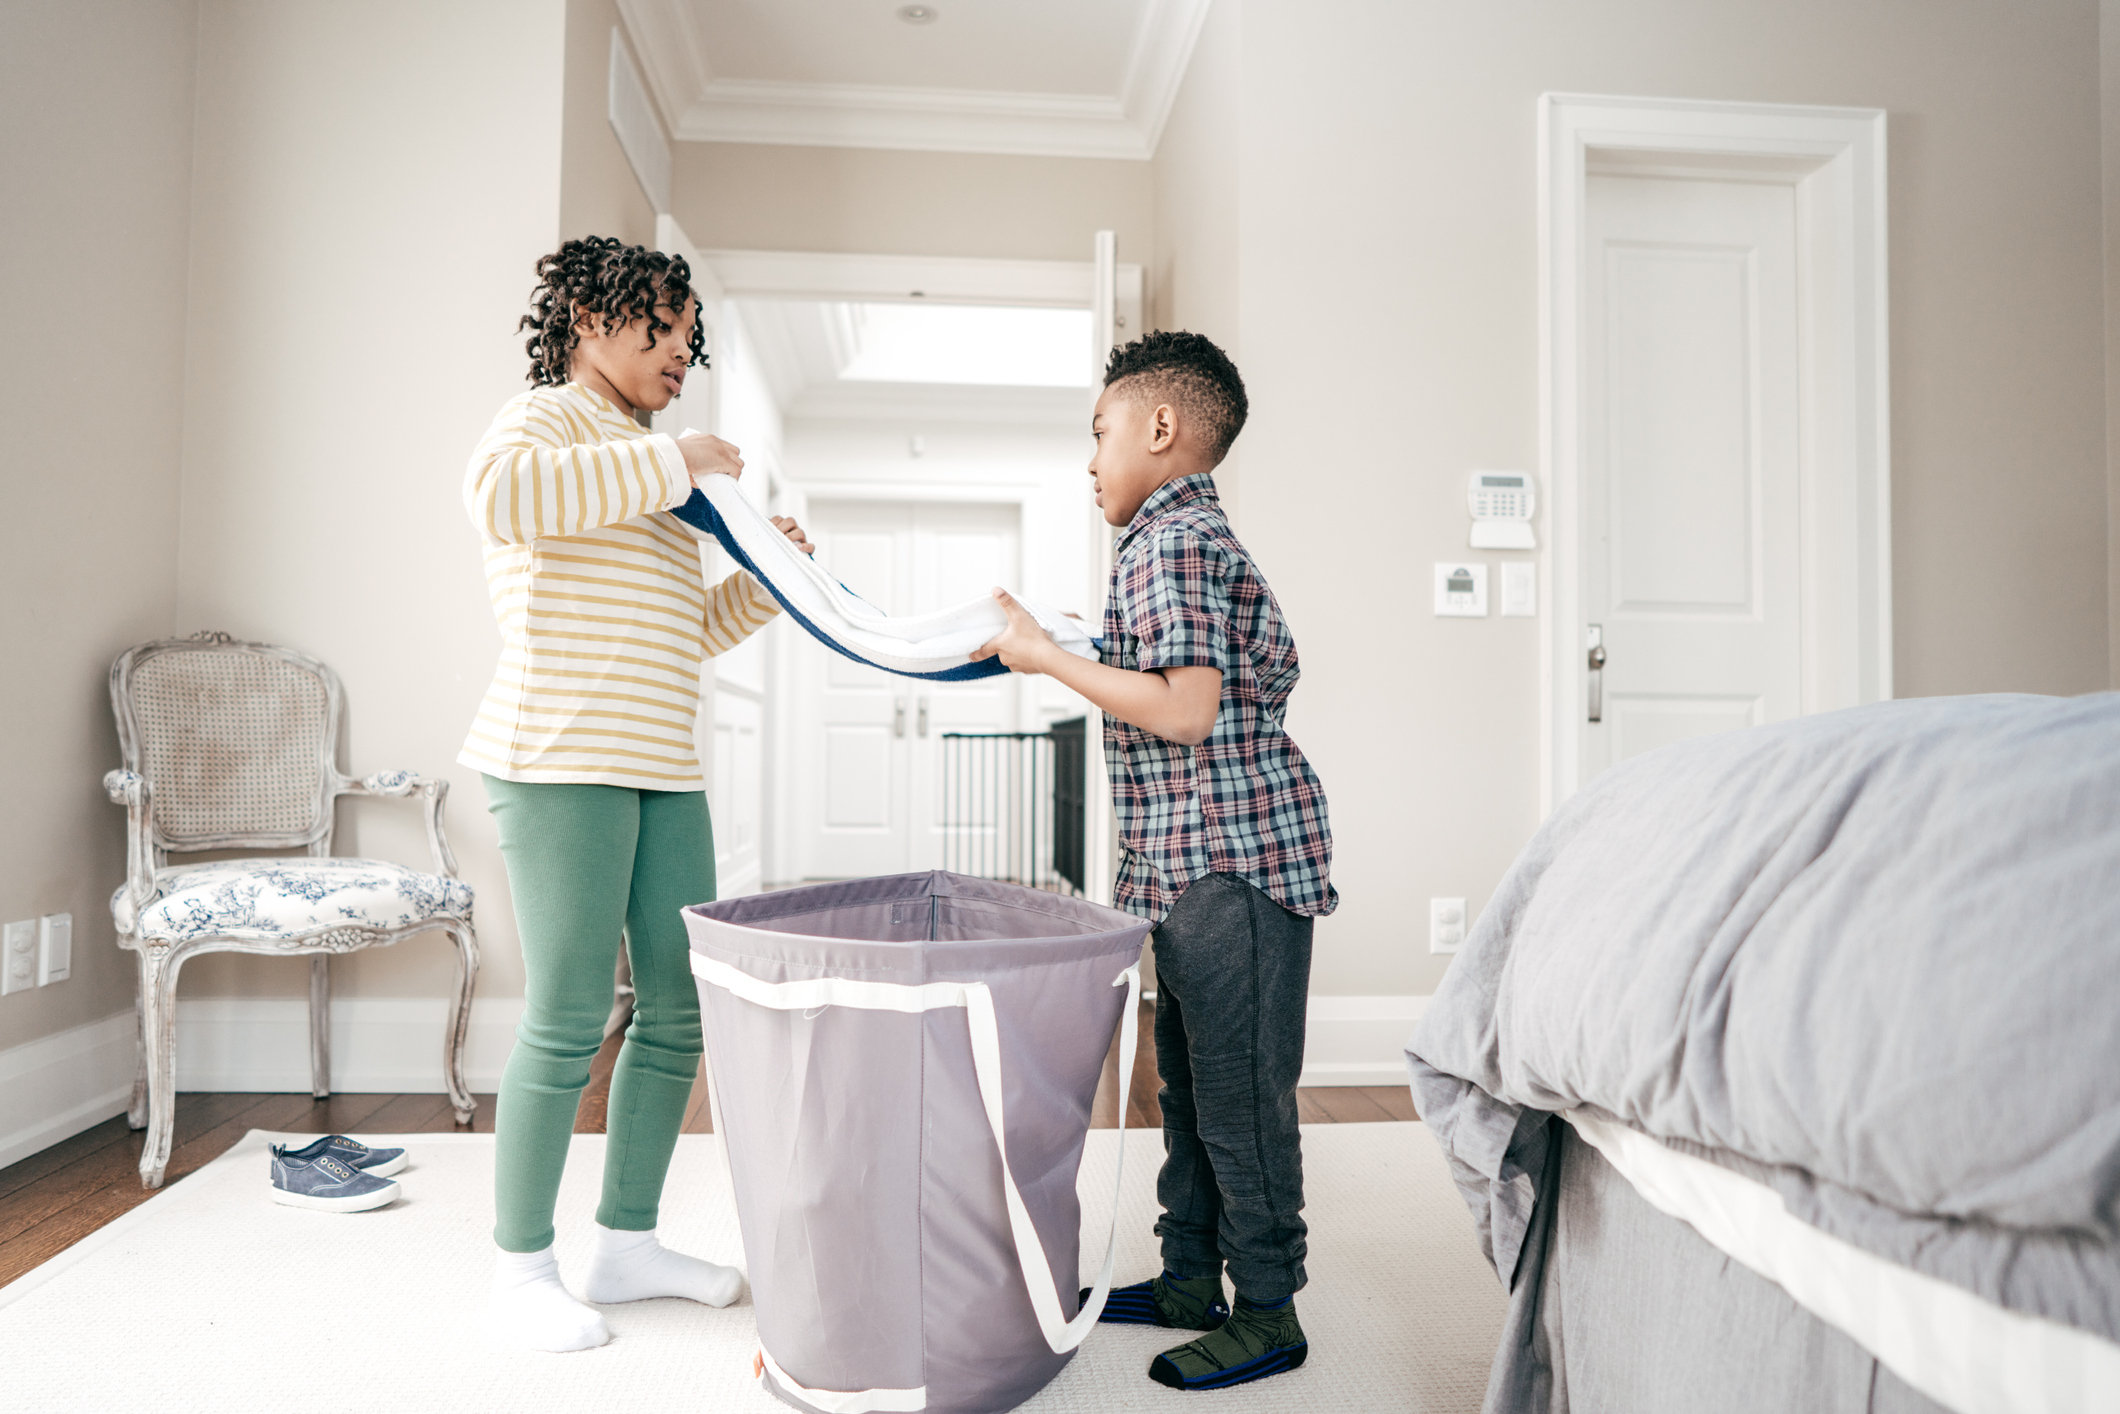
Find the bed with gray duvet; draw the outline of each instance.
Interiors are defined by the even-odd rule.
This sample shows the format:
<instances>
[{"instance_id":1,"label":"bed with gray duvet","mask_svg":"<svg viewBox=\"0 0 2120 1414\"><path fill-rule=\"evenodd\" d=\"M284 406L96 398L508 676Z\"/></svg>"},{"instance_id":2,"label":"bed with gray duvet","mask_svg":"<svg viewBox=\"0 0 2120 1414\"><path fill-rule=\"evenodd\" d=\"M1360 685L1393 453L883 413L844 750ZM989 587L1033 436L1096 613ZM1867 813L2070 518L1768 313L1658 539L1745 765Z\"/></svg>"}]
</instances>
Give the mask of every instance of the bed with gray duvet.
<instances>
[{"instance_id":1,"label":"bed with gray duvet","mask_svg":"<svg viewBox=\"0 0 2120 1414\"><path fill-rule=\"evenodd\" d=\"M1681 743L1618 764L1556 809L1495 893L1407 1046L1416 1106L1445 1149L1485 1252L1510 1292L1509 1315L1487 1395L1487 1411L1952 1411L2009 1414L2120 1409L2120 693L2069 699L1999 696L1890 702Z\"/></svg>"}]
</instances>

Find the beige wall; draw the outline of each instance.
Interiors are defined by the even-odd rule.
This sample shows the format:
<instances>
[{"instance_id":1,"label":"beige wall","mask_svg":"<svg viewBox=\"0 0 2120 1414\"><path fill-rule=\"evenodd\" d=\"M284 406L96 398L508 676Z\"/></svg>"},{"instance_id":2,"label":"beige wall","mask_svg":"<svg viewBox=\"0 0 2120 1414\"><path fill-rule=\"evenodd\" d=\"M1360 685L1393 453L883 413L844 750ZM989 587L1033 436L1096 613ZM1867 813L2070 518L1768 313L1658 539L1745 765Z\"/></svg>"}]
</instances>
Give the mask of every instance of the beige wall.
<instances>
[{"instance_id":1,"label":"beige wall","mask_svg":"<svg viewBox=\"0 0 2120 1414\"><path fill-rule=\"evenodd\" d=\"M674 145L673 215L703 249L754 249L1068 260L1089 260L1095 230L1116 230L1121 262L1146 262L1153 245L1153 206L1149 162L682 142Z\"/></svg>"},{"instance_id":2,"label":"beige wall","mask_svg":"<svg viewBox=\"0 0 2120 1414\"><path fill-rule=\"evenodd\" d=\"M656 211L633 172L609 120L609 62L611 30L621 25L615 0L566 0L565 75L561 161L560 235L563 240L592 235L612 236L631 244L654 247Z\"/></svg>"},{"instance_id":3,"label":"beige wall","mask_svg":"<svg viewBox=\"0 0 2120 1414\"><path fill-rule=\"evenodd\" d=\"M551 248L560 224L563 8L560 0L368 0L357 7L317 0L208 0L201 25L177 624L294 645L328 660L344 678L348 708L346 765L357 774L399 766L451 779L450 834L477 903L485 960L481 996L520 995L520 967L504 878L479 779L453 760L499 651L474 537L459 500L467 456L498 407L525 385L517 325L537 256ZM448 948L436 938L334 963L342 994L440 997L449 979ZM416 810L398 802L362 801L341 807L339 850L415 862L427 857ZM188 967L183 995L298 994L306 968L224 955Z\"/></svg>"},{"instance_id":4,"label":"beige wall","mask_svg":"<svg viewBox=\"0 0 2120 1414\"><path fill-rule=\"evenodd\" d=\"M2088 0L2005 7L1960 0L1492 3L1218 0L1154 164L676 143L676 214L701 245L1081 259L1095 228L1119 230L1122 258L1148 262L1158 323L1203 330L1239 352L1256 408L1228 478L1240 525L1284 601L1307 664L1292 723L1332 791L1345 908L1318 933L1319 993L1426 993L1442 973L1423 945L1423 899L1464 893L1477 909L1536 822L1536 623L1411 620L1383 641L1368 610L1395 602L1407 573L1461 549L1466 467L1536 464L1534 98L1553 89L1874 105L1891 110L1896 652L1902 693L2089 690L2113 680L2120 525L2108 458L2100 284L2120 255L2101 246L2098 9ZM110 657L131 641L208 626L309 648L346 677L349 767L405 766L451 776L458 853L480 894L486 997L521 991L506 890L477 779L451 763L498 648L457 490L463 458L497 405L522 386L518 317L534 260L563 232L648 237L643 199L603 119L609 0L87 3L5 7L0 231L15 329L0 384L15 429L4 473L15 514L0 522L0 919L70 908L78 924L74 980L0 1000L0 1048L126 1008L132 983L103 906L121 863L121 817L95 786L115 755L102 679ZM419 943L338 966L349 994L437 996L447 973L442 949ZM366 802L343 812L340 847L417 861L425 849L410 809ZM208 958L187 972L185 995L300 994L303 968ZM120 331L114 363L65 362L77 330ZM2116 23L2103 35L2107 69L2120 79Z\"/></svg>"},{"instance_id":5,"label":"beige wall","mask_svg":"<svg viewBox=\"0 0 2120 1414\"><path fill-rule=\"evenodd\" d=\"M1219 0L1209 10L1183 82L1165 126L1151 168L1155 246L1150 272L1154 327L1203 333L1238 356L1239 132L1243 113L1242 6L1239 0Z\"/></svg>"},{"instance_id":6,"label":"beige wall","mask_svg":"<svg viewBox=\"0 0 2120 1414\"><path fill-rule=\"evenodd\" d=\"M0 838L0 920L71 911L76 927L71 980L0 998L0 1050L131 1008L133 959L115 948L107 898L124 873L124 813L104 798L99 777L119 763L106 686L109 662L129 644L167 635L173 627L191 140L195 4L44 0L0 6L0 299L9 330L0 348L0 418L8 429L0 472L8 511L0 519Z\"/></svg>"},{"instance_id":7,"label":"beige wall","mask_svg":"<svg viewBox=\"0 0 2120 1414\"><path fill-rule=\"evenodd\" d=\"M1244 448L1241 530L1277 589L1302 646L1306 671L1291 723L1330 789L1344 908L1318 932L1317 992L1430 992L1445 962L1425 952L1425 898L1463 894L1477 910L1536 823L1537 625L1533 620L1379 620L1433 560L1464 553L1463 474L1474 466L1537 467L1535 98L1549 90L1879 106L1890 115L1896 669L1900 694L2091 691L2107 684L2107 528L2100 290L2098 12L2091 0L2003 7L1974 0L1728 0L1608 0L1601 4L1243 0L1238 255L1243 365L1255 402Z\"/></svg>"},{"instance_id":8,"label":"beige wall","mask_svg":"<svg viewBox=\"0 0 2120 1414\"><path fill-rule=\"evenodd\" d=\"M1154 328L1197 332L1215 341L1243 367L1239 290L1239 135L1243 112L1242 7L1238 0L1220 0L1210 8L1151 165L1155 244L1148 274ZM1219 491L1234 521L1242 519L1244 441L1240 440L1218 472Z\"/></svg>"},{"instance_id":9,"label":"beige wall","mask_svg":"<svg viewBox=\"0 0 2120 1414\"><path fill-rule=\"evenodd\" d=\"M2120 690L2120 0L2101 0L2100 15L2101 123L2104 221L2105 371L2107 458L2108 653L2111 686Z\"/></svg>"}]
</instances>

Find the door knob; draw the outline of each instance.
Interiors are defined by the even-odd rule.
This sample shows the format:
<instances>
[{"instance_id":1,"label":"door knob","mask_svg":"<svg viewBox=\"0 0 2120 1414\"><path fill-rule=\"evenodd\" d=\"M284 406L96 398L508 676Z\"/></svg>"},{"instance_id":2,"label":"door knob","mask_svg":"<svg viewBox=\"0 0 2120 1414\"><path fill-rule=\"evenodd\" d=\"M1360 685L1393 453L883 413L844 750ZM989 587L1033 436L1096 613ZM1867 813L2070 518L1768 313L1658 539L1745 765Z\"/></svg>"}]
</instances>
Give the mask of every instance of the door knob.
<instances>
[{"instance_id":1,"label":"door knob","mask_svg":"<svg viewBox=\"0 0 2120 1414\"><path fill-rule=\"evenodd\" d=\"M907 710L905 698L901 697L894 700L893 729L893 737L902 738L906 735L906 722Z\"/></svg>"},{"instance_id":2,"label":"door knob","mask_svg":"<svg viewBox=\"0 0 2120 1414\"><path fill-rule=\"evenodd\" d=\"M1602 625L1593 624L1588 626L1587 677L1588 701L1588 721L1594 723L1602 722L1602 670L1607 661L1607 654L1602 642Z\"/></svg>"}]
</instances>

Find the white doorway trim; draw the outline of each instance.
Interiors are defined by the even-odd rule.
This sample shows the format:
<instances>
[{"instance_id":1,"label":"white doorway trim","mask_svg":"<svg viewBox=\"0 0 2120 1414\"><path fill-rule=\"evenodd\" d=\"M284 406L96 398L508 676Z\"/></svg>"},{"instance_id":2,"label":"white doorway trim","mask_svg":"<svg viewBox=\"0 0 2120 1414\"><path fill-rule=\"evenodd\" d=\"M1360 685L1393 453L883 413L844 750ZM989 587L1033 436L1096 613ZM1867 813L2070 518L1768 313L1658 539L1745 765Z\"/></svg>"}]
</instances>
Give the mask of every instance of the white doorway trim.
<instances>
[{"instance_id":1,"label":"white doorway trim","mask_svg":"<svg viewBox=\"0 0 2120 1414\"><path fill-rule=\"evenodd\" d=\"M1585 708L1586 664L1579 608L1579 486L1585 454L1584 326L1586 178L1593 171L1781 182L1796 187L1800 334L1803 712L1883 700L1892 696L1885 121L1883 110L1547 93L1539 99L1541 464L1549 514L1541 641L1541 816L1574 790L1579 774L1577 715Z\"/></svg>"},{"instance_id":2,"label":"white doorway trim","mask_svg":"<svg viewBox=\"0 0 2120 1414\"><path fill-rule=\"evenodd\" d=\"M1093 306L1095 262L740 250L701 251L729 296L779 299L898 302L921 299L939 302L1078 308ZM1137 334L1144 287L1141 265L1118 265L1118 304L1123 316L1130 309L1135 316L1125 327Z\"/></svg>"}]
</instances>

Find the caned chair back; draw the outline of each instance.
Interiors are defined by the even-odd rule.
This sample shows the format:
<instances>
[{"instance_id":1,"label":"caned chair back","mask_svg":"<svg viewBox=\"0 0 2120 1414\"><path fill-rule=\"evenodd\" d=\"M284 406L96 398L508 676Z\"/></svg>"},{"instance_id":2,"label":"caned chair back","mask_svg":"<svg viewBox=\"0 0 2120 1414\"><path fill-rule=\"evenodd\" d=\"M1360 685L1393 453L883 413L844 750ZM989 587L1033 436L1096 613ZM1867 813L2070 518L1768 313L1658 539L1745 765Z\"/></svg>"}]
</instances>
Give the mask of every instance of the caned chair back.
<instances>
[{"instance_id":1,"label":"caned chair back","mask_svg":"<svg viewBox=\"0 0 2120 1414\"><path fill-rule=\"evenodd\" d=\"M111 694L125 767L145 778L153 794L153 844L158 851L305 847L328 854L337 784L335 762L342 690L326 664L290 650L213 633L140 645L122 654L111 668Z\"/></svg>"}]
</instances>

